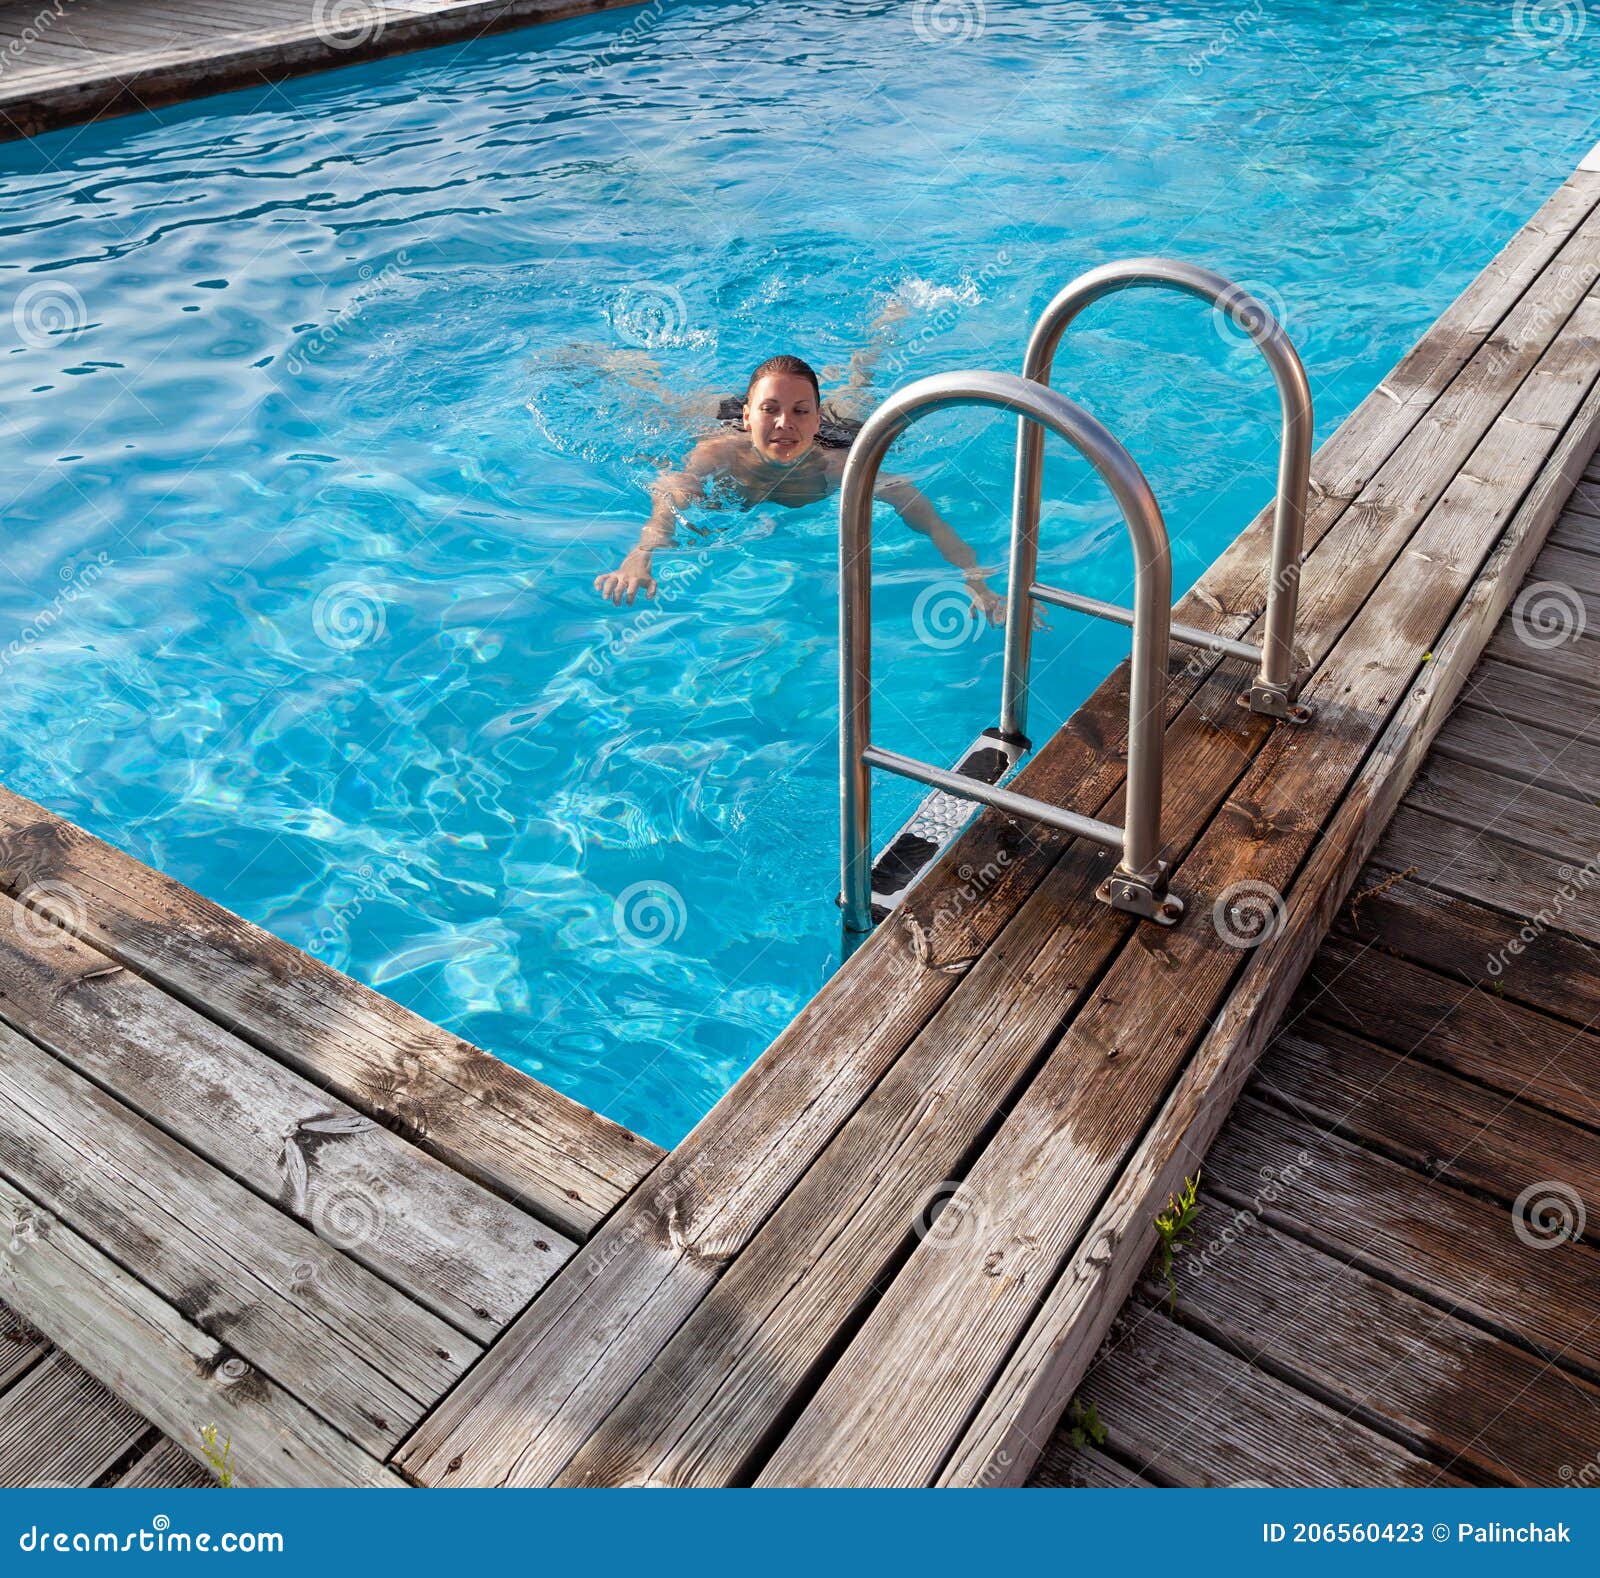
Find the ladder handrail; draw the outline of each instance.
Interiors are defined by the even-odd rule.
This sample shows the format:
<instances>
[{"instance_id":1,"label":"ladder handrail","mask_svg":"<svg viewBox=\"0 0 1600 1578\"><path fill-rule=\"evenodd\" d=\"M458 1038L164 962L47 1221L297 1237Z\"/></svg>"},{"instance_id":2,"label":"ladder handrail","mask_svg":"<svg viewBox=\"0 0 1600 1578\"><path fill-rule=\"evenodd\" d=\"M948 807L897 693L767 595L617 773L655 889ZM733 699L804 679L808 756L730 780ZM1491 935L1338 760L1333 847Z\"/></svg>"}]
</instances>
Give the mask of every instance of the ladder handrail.
<instances>
[{"instance_id":1,"label":"ladder handrail","mask_svg":"<svg viewBox=\"0 0 1600 1578\"><path fill-rule=\"evenodd\" d=\"M1171 559L1166 528L1151 487L1126 449L1095 417L1042 382L1007 373L972 371L937 374L896 390L865 422L851 447L840 490L841 804L841 899L847 932L871 930L871 767L876 765L904 773L907 766L938 772L871 747L871 514L875 486L888 447L911 423L937 410L971 403L1017 412L1023 430L1055 432L1083 454L1112 491L1133 539L1136 569L1130 695L1125 827L1119 830L1032 799L941 775L942 787L982 803L998 804L1003 794L1006 808L1104 843L1120 838L1123 859L1109 881L1118 898L1147 904L1141 911L1169 921L1182 909L1165 895L1165 865L1160 860L1160 819L1171 592Z\"/></svg>"},{"instance_id":2,"label":"ladder handrail","mask_svg":"<svg viewBox=\"0 0 1600 1578\"><path fill-rule=\"evenodd\" d=\"M1222 309L1244 327L1269 363L1278 389L1283 420L1264 639L1260 668L1251 698L1256 709L1287 717L1298 690L1293 641L1313 438L1312 396L1302 363L1281 324L1264 304L1217 272L1178 260L1138 256L1087 270L1058 293L1036 323L1027 348L1023 376L1048 388L1056 352L1067 328L1085 308L1104 296L1132 288L1170 288L1201 298ZM1006 624L1000 732L1009 736L1025 737L1032 647L1032 602L1037 570L1043 446L1040 428L1024 418L1019 423Z\"/></svg>"}]
</instances>

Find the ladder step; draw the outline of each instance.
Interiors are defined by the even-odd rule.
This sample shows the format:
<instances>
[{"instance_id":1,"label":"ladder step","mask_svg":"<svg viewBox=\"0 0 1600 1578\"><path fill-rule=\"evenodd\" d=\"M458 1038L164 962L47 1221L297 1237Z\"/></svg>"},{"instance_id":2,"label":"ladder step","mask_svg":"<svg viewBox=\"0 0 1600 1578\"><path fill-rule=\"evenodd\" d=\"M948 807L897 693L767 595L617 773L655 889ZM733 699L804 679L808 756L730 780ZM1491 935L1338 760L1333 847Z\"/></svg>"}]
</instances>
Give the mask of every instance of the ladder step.
<instances>
[{"instance_id":1,"label":"ladder step","mask_svg":"<svg viewBox=\"0 0 1600 1578\"><path fill-rule=\"evenodd\" d=\"M888 916L981 807L970 800L937 789L926 796L916 810L875 859L872 875L872 915L875 923ZM1027 750L1025 742L1005 739L994 729L986 730L968 746L954 772L992 786L999 784L1014 771Z\"/></svg>"}]
</instances>

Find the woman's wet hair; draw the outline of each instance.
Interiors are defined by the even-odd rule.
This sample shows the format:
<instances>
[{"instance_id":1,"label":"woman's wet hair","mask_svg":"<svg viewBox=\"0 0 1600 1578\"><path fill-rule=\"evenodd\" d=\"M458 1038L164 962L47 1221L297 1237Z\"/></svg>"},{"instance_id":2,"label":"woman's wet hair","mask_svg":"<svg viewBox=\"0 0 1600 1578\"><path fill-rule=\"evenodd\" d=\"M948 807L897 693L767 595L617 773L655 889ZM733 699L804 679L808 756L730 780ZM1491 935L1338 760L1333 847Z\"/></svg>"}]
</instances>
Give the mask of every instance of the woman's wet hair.
<instances>
[{"instance_id":1,"label":"woman's wet hair","mask_svg":"<svg viewBox=\"0 0 1600 1578\"><path fill-rule=\"evenodd\" d=\"M764 377L772 375L785 375L802 377L808 380L813 388L814 396L819 406L821 400L818 376L811 366L797 355L781 354L770 358L757 367L749 378L745 395L746 402L757 383Z\"/></svg>"}]
</instances>

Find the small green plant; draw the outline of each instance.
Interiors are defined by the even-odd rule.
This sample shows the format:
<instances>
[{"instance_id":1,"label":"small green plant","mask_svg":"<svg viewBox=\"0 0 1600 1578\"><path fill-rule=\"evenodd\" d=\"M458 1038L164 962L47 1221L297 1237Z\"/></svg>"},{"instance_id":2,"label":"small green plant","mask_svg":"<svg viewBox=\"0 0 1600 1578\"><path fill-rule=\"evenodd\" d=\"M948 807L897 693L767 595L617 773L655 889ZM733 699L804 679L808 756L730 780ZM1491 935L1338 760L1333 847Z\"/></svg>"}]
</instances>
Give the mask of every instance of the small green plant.
<instances>
[{"instance_id":1,"label":"small green plant","mask_svg":"<svg viewBox=\"0 0 1600 1578\"><path fill-rule=\"evenodd\" d=\"M1094 1403L1074 1398L1068 1408L1065 1421L1069 1441L1074 1448L1080 1449L1091 1443L1096 1446L1105 1446L1108 1432L1099 1417Z\"/></svg>"},{"instance_id":2,"label":"small green plant","mask_svg":"<svg viewBox=\"0 0 1600 1578\"><path fill-rule=\"evenodd\" d=\"M1186 1178L1183 1193L1170 1195L1168 1208L1153 1219L1159 1236L1155 1254L1157 1275L1166 1281L1169 1291L1169 1310L1176 1312L1177 1288L1175 1269L1175 1253L1188 1246L1195 1218L1201 1209L1197 1199L1199 1174L1193 1180Z\"/></svg>"},{"instance_id":3,"label":"small green plant","mask_svg":"<svg viewBox=\"0 0 1600 1578\"><path fill-rule=\"evenodd\" d=\"M1504 998L1505 994L1505 988L1502 981L1495 979L1488 983L1488 990L1494 995L1499 998Z\"/></svg>"},{"instance_id":4,"label":"small green plant","mask_svg":"<svg viewBox=\"0 0 1600 1578\"><path fill-rule=\"evenodd\" d=\"M213 1422L200 1431L203 1455L216 1471L220 1488L234 1488L233 1469L231 1458L231 1437L226 1439L219 1450L217 1443L217 1427Z\"/></svg>"}]
</instances>

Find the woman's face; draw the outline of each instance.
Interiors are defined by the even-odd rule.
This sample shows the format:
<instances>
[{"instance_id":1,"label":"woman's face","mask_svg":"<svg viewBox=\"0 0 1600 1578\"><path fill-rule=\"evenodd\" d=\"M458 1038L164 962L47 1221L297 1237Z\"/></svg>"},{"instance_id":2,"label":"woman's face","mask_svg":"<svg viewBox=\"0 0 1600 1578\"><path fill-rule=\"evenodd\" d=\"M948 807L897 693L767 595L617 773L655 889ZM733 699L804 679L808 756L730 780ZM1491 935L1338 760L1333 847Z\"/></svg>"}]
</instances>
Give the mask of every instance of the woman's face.
<instances>
[{"instance_id":1,"label":"woman's face","mask_svg":"<svg viewBox=\"0 0 1600 1578\"><path fill-rule=\"evenodd\" d=\"M744 420L754 445L765 458L782 463L793 463L813 447L819 432L821 419L816 395L809 380L799 375L782 373L765 375L751 388L744 407Z\"/></svg>"}]
</instances>

